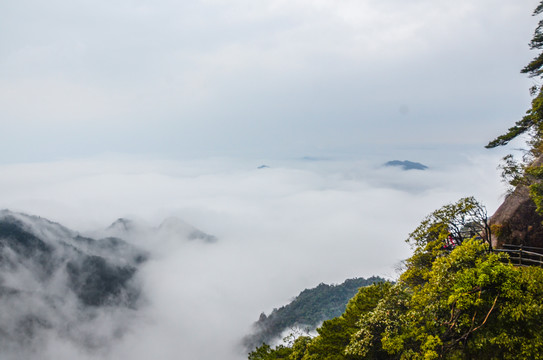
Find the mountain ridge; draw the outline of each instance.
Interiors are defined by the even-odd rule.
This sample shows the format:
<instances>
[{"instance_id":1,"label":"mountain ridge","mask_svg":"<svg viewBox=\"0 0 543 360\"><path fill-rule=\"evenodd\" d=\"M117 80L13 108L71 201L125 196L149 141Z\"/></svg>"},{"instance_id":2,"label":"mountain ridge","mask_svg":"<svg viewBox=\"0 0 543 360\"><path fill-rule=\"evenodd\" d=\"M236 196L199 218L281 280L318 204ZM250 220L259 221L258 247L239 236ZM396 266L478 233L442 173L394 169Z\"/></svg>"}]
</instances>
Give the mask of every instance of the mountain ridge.
<instances>
[{"instance_id":1,"label":"mountain ridge","mask_svg":"<svg viewBox=\"0 0 543 360\"><path fill-rule=\"evenodd\" d=\"M119 321L140 306L142 299L141 285L136 276L138 269L148 258L148 254L119 239L114 238L96 239L82 236L77 232L42 217L4 210L0 210L0 348L13 348L25 353L32 350L52 334L84 348L101 348L108 345L115 335L124 334L126 321ZM102 321L104 311L111 314L106 326L101 325L101 332L97 333L89 324ZM35 355L27 354L31 358Z\"/></svg>"},{"instance_id":2,"label":"mountain ridge","mask_svg":"<svg viewBox=\"0 0 543 360\"><path fill-rule=\"evenodd\" d=\"M296 327L301 327L307 330L311 331L315 330L321 322L340 316L343 313L348 302L358 292L359 288L376 283L386 281L382 278L373 276L367 279L363 278L346 279L343 283L330 285L322 283L315 287L310 289L306 289L299 293L290 303L272 311L269 315L262 313L259 318L253 325L253 332L242 339L242 345L249 351L253 350L264 343L271 343L282 340L281 335L284 331Z\"/></svg>"}]
</instances>

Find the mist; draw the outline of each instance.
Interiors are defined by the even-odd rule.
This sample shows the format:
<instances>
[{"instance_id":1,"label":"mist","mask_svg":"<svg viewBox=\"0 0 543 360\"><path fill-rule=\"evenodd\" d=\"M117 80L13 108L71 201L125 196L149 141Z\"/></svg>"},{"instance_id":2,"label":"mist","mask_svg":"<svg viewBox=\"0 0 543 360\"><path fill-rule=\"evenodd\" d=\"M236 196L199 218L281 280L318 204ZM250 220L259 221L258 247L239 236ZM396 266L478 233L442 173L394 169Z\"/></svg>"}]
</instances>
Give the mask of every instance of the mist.
<instances>
[{"instance_id":1,"label":"mist","mask_svg":"<svg viewBox=\"0 0 543 360\"><path fill-rule=\"evenodd\" d=\"M490 215L499 204L505 191L495 170L500 157L493 153L478 153L443 162L427 157L427 171L407 171L383 166L383 158L336 159L244 160L220 158L180 161L111 156L46 163L0 165L0 207L41 216L60 223L83 234L93 234L106 228L118 218L128 218L146 227L157 227L164 219L175 217L217 238L216 242L189 241L174 232L154 239L147 236L133 236L127 240L150 254L149 260L137 272L137 280L142 286L143 305L129 316L114 317L125 324L123 335L99 351L87 351L70 342L51 335L46 339L42 354L44 359L214 359L239 360L247 357L238 343L251 329L259 314L284 305L302 290L323 283L339 283L348 278L378 276L395 279L399 263L410 255L410 248L404 241L424 216L443 205L473 195L486 206ZM92 321L93 329L109 328L112 317L105 313Z\"/></svg>"}]
</instances>

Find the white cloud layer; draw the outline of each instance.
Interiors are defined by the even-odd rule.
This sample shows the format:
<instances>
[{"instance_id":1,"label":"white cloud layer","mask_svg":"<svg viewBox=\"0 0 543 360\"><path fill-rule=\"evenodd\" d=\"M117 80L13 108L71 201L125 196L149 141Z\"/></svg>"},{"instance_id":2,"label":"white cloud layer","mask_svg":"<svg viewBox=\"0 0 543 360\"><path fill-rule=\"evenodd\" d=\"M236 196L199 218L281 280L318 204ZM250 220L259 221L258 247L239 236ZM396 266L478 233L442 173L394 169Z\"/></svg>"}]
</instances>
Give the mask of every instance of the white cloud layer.
<instances>
[{"instance_id":1,"label":"white cloud layer","mask_svg":"<svg viewBox=\"0 0 543 360\"><path fill-rule=\"evenodd\" d=\"M377 159L354 161L310 161L266 162L272 167L258 170L255 162L224 159L182 162L123 159L94 159L66 162L7 165L0 166L0 206L41 215L83 232L104 228L120 216L131 217L155 226L172 214L219 238L217 243L187 242L156 244L150 249L153 256L140 273L147 304L132 321L131 331L104 354L88 355L89 359L150 358L173 359L184 358L240 360L244 358L236 346L260 313L285 304L302 289L315 286L321 282L339 283L347 278L376 275L395 278L395 265L411 253L404 240L424 216L440 206L473 194L493 211L499 203L503 188L496 175L496 156L487 156L431 166L431 170L406 172L393 168L383 168ZM72 359L77 349L53 339L48 355L52 359Z\"/></svg>"}]
</instances>

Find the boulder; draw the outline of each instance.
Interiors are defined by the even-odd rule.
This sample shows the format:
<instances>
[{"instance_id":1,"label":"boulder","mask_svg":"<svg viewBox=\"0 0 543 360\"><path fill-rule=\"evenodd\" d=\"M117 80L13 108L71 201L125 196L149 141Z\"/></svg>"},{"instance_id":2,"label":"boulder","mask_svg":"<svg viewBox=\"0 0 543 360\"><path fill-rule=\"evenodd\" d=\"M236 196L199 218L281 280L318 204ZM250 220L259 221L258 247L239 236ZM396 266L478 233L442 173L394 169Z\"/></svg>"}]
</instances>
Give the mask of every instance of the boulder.
<instances>
[{"instance_id":1,"label":"boulder","mask_svg":"<svg viewBox=\"0 0 543 360\"><path fill-rule=\"evenodd\" d=\"M512 193L507 196L502 204L490 218L489 223L491 230L491 239L493 248L502 248L504 244L510 244L537 247L543 248L543 217L536 212L536 206L529 194L529 189L525 186L518 186Z\"/></svg>"}]
</instances>

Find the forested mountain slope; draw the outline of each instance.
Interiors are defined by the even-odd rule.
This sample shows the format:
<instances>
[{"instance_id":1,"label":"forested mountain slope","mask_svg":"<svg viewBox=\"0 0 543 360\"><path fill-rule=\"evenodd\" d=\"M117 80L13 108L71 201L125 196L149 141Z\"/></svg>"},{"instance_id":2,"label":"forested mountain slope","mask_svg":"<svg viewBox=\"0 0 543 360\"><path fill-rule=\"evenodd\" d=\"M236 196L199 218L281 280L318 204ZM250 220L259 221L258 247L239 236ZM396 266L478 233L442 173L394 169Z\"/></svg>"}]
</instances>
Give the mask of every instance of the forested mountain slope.
<instances>
[{"instance_id":1,"label":"forested mountain slope","mask_svg":"<svg viewBox=\"0 0 543 360\"><path fill-rule=\"evenodd\" d=\"M5 210L0 210L0 347L3 358L15 354L16 358L36 359L52 338L86 352L103 351L113 344L129 330L138 312L147 301L143 286L138 275L151 256L149 252L132 245L135 237L142 244L147 243L159 249L167 241L178 242L198 241L206 243L216 242L216 237L204 233L178 219L168 219L156 228L144 228L136 223L121 219L107 229L94 233L103 237L86 236L44 218Z\"/></svg>"},{"instance_id":2,"label":"forested mountain slope","mask_svg":"<svg viewBox=\"0 0 543 360\"><path fill-rule=\"evenodd\" d=\"M137 308L141 291L138 283L134 281L138 267L148 258L146 253L117 238L106 238L97 240L83 236L58 224L39 217L2 210L0 214L0 346L4 349L21 348L27 350L37 347L44 338L52 334L86 347L102 347L116 335L123 333L124 321L119 321ZM102 310L107 308L112 322L102 323L101 332L94 331L89 325L99 318Z\"/></svg>"},{"instance_id":3,"label":"forested mountain slope","mask_svg":"<svg viewBox=\"0 0 543 360\"><path fill-rule=\"evenodd\" d=\"M321 323L326 320L339 316L345 311L346 305L351 298L357 293L359 288L376 283L386 281L379 277L371 277L367 279L363 278L348 279L341 284L335 285L320 284L316 287L311 289L306 289L299 294L292 302L278 309L274 309L267 317L263 312L259 319L253 326L254 332L243 339L243 344L248 350L252 350L263 343L269 343L281 339L281 334L286 330L293 327L301 327L313 330Z\"/></svg>"},{"instance_id":4,"label":"forested mountain slope","mask_svg":"<svg viewBox=\"0 0 543 360\"><path fill-rule=\"evenodd\" d=\"M405 263L405 270L395 284L383 283L361 288L341 316L324 322L317 330L317 337L301 336L289 344L272 347L264 343L249 355L250 360L288 359L293 360L436 359L543 359L543 269L538 267L522 267L511 264L507 255L491 251L488 241L477 235L459 239L453 247L446 246L450 239L450 226L461 223L472 223L471 210L479 204L472 199L462 199L457 203L447 205L428 216L408 238L415 251Z\"/></svg>"}]
</instances>

